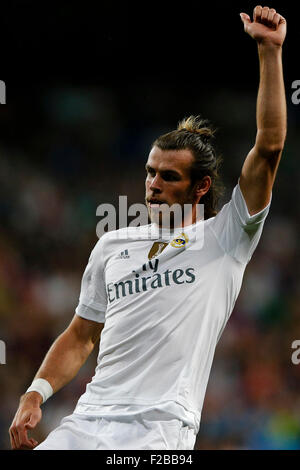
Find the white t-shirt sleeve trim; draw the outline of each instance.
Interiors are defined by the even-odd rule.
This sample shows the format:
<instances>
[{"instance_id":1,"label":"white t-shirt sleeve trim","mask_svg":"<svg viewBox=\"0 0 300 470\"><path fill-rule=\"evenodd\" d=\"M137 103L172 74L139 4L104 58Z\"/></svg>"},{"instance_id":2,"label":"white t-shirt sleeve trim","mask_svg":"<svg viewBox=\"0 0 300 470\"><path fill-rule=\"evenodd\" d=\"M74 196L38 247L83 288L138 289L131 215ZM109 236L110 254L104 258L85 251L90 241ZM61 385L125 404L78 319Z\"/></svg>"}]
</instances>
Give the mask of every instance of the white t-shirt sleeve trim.
<instances>
[{"instance_id":1,"label":"white t-shirt sleeve trim","mask_svg":"<svg viewBox=\"0 0 300 470\"><path fill-rule=\"evenodd\" d=\"M218 241L219 244L224 251L239 262L248 263L259 241L263 228L264 223L269 211L271 202L261 211L251 216L249 212L238 182L233 190L231 199L220 211L211 221L209 226Z\"/></svg>"},{"instance_id":2,"label":"white t-shirt sleeve trim","mask_svg":"<svg viewBox=\"0 0 300 470\"><path fill-rule=\"evenodd\" d=\"M83 304L79 304L76 309L75 311L77 315L88 320L91 320L100 323L105 323L105 308L100 311L89 306Z\"/></svg>"},{"instance_id":3,"label":"white t-shirt sleeve trim","mask_svg":"<svg viewBox=\"0 0 300 470\"><path fill-rule=\"evenodd\" d=\"M272 198L272 194L269 202L267 206L259 212L253 215L249 214L248 208L240 187L239 182L236 186L233 191L232 198L236 212L243 227L259 224L267 217L270 207Z\"/></svg>"}]
</instances>

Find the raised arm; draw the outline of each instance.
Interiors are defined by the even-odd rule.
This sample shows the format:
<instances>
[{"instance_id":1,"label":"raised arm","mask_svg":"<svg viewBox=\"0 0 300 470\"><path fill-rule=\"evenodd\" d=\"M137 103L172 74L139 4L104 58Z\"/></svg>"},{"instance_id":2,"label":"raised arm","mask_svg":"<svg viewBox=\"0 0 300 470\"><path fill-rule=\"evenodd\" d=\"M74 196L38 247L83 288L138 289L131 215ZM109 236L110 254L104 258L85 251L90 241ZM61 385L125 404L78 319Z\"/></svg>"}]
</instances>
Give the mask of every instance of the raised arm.
<instances>
[{"instance_id":1,"label":"raised arm","mask_svg":"<svg viewBox=\"0 0 300 470\"><path fill-rule=\"evenodd\" d=\"M240 177L240 185L250 216L262 210L270 201L271 193L279 163L282 153L286 136L287 124L286 103L282 63L282 47L286 34L286 20L272 8L256 6L253 13L253 22L246 13L241 13L244 29L257 43L259 60L260 76L259 88L258 92L256 117L257 121L257 132L255 144L249 153L243 165Z\"/></svg>"},{"instance_id":2,"label":"raised arm","mask_svg":"<svg viewBox=\"0 0 300 470\"><path fill-rule=\"evenodd\" d=\"M81 367L85 362L93 349L95 344L99 338L104 324L82 318L74 314L74 318L68 327L55 341L48 352L34 379L41 378L47 380L55 393L74 378ZM42 403L42 396L37 391L32 391L22 395L18 409L9 431L12 449L26 449L34 448L38 443L33 439L28 437L27 432L38 424L42 416L40 407Z\"/></svg>"}]
</instances>

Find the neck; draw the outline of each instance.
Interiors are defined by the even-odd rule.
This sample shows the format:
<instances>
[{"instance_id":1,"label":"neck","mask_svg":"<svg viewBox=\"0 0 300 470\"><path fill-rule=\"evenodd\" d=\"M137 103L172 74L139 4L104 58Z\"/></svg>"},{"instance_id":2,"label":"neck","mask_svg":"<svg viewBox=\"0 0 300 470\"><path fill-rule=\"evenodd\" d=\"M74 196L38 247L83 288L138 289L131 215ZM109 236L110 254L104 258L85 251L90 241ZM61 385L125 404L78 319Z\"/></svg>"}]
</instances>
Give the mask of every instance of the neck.
<instances>
[{"instance_id":1,"label":"neck","mask_svg":"<svg viewBox=\"0 0 300 470\"><path fill-rule=\"evenodd\" d=\"M192 205L192 209L186 214L184 214L184 216L181 227L192 225L200 221L200 220L204 220L204 206L198 203L197 205L196 203Z\"/></svg>"},{"instance_id":2,"label":"neck","mask_svg":"<svg viewBox=\"0 0 300 470\"><path fill-rule=\"evenodd\" d=\"M173 221L170 221L170 224L165 224L160 221L160 223L154 222L157 227L161 229L168 229L173 230L187 226L190 226L200 221L200 220L204 220L204 206L198 203L199 204L194 204L188 208L186 204L183 208L183 214L181 218L180 222L176 223L176 217L174 217Z\"/></svg>"}]
</instances>

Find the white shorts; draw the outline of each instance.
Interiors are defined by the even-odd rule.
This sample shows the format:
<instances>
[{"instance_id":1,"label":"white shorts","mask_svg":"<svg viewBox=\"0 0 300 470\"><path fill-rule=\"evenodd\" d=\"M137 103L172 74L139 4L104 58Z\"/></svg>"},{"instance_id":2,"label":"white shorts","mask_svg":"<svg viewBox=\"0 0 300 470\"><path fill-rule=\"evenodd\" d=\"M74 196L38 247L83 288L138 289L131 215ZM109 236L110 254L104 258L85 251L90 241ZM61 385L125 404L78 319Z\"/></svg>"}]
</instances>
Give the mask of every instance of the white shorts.
<instances>
[{"instance_id":1,"label":"white shorts","mask_svg":"<svg viewBox=\"0 0 300 470\"><path fill-rule=\"evenodd\" d=\"M59 426L49 434L47 438L34 449L37 450L193 450L196 438L196 431L192 428L186 425L177 419L159 420L153 419L147 414L136 415L130 418L126 417L113 417L110 419L73 413L69 416L63 418Z\"/></svg>"}]
</instances>

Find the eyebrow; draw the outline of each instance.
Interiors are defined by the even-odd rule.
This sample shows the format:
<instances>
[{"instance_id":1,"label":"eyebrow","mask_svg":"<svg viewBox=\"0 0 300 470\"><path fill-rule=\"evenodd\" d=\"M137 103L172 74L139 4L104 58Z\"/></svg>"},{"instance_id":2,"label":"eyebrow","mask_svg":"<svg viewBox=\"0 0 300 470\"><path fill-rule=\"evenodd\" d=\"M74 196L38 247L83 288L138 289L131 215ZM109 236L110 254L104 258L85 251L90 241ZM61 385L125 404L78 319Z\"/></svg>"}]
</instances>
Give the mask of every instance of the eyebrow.
<instances>
[{"instance_id":1,"label":"eyebrow","mask_svg":"<svg viewBox=\"0 0 300 470\"><path fill-rule=\"evenodd\" d=\"M175 176L181 177L181 174L175 170L171 169L166 169L159 171L163 174L169 173ZM148 164L147 165L146 163L145 168L147 171L151 171L151 170L155 171L155 169Z\"/></svg>"}]
</instances>

